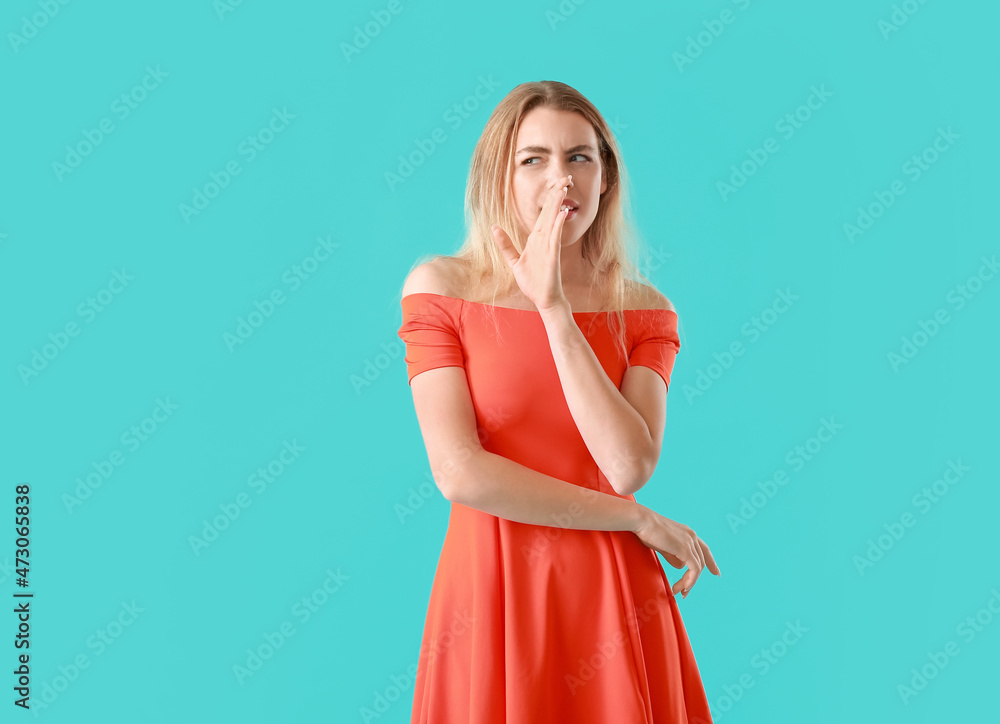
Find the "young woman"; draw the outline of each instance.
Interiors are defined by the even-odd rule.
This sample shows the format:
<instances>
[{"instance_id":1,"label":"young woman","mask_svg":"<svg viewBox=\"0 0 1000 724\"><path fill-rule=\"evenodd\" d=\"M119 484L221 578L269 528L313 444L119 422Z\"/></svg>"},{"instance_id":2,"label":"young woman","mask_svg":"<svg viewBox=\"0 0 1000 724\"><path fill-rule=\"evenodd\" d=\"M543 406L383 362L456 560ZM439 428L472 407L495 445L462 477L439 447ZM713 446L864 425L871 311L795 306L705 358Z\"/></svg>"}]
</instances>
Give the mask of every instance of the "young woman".
<instances>
[{"instance_id":1,"label":"young woman","mask_svg":"<svg viewBox=\"0 0 1000 724\"><path fill-rule=\"evenodd\" d=\"M413 724L633 724L710 723L711 713L674 594L686 595L704 568L721 575L709 549L693 530L635 502L634 495L650 478L660 457L669 380L679 342L675 309L636 269L627 210L625 171L615 139L600 112L575 89L556 81L519 84L496 106L474 151L466 194L468 237L459 252L414 265L403 286L401 336L416 413L435 481L452 510L430 598L416 680L412 716ZM686 573L671 587L655 552Z\"/></svg>"}]
</instances>

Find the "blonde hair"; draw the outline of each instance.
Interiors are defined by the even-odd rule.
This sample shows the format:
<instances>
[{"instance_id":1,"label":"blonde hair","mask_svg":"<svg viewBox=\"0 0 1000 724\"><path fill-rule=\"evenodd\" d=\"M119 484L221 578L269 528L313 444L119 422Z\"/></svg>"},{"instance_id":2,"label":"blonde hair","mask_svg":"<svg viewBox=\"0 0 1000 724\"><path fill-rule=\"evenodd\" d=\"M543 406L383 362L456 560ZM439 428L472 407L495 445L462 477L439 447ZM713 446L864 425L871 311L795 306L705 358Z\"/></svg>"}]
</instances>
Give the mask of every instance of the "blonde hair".
<instances>
[{"instance_id":1,"label":"blonde hair","mask_svg":"<svg viewBox=\"0 0 1000 724\"><path fill-rule=\"evenodd\" d=\"M490 298L491 306L497 297L519 292L513 273L493 238L491 225L497 223L508 233L519 253L528 239L521 231L513 202L512 181L515 165L515 141L522 118L537 107L580 113L591 125L597 134L602 173L607 186L600 199L596 217L581 239L583 259L593 265L605 315L598 315L611 327L613 317L617 326L616 341L623 358L628 359L623 316L629 282L655 286L640 272L637 261L640 239L633 220L628 191L629 184L618 143L606 120L593 104L576 89L559 81L524 82L511 90L492 112L472 154L465 196L466 238L455 255L439 254L424 255L413 267L431 259L444 258L460 263L467 272L470 285L467 295L469 302Z\"/></svg>"}]
</instances>

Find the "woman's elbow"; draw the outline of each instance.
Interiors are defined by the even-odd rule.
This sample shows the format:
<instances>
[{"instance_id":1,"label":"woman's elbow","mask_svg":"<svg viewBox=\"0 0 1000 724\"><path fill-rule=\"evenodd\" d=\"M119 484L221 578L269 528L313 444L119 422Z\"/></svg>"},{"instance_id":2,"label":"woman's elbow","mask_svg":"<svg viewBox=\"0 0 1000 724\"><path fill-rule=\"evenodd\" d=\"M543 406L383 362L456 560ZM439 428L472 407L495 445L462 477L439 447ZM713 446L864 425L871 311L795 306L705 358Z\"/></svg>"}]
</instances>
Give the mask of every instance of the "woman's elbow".
<instances>
[{"instance_id":1,"label":"woman's elbow","mask_svg":"<svg viewBox=\"0 0 1000 724\"><path fill-rule=\"evenodd\" d=\"M476 457L476 450L470 446L461 446L451 455L432 468L432 476L440 492L447 501L463 504L468 504L471 492L471 485L474 479L472 471Z\"/></svg>"},{"instance_id":2,"label":"woman's elbow","mask_svg":"<svg viewBox=\"0 0 1000 724\"><path fill-rule=\"evenodd\" d=\"M614 467L611 474L606 476L613 489L620 495L625 496L632 495L643 487L651 478L656 466L657 459L651 455L636 455L628 457L619 458L619 462Z\"/></svg>"}]
</instances>

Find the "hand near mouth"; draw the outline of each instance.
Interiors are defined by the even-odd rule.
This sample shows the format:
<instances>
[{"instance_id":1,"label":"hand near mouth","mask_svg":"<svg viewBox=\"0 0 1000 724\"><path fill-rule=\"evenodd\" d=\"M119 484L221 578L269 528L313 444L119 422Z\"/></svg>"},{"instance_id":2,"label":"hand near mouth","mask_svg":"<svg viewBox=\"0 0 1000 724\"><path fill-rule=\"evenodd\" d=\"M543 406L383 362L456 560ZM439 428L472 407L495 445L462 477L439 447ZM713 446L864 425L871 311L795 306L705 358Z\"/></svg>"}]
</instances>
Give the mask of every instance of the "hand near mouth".
<instances>
[{"instance_id":1,"label":"hand near mouth","mask_svg":"<svg viewBox=\"0 0 1000 724\"><path fill-rule=\"evenodd\" d=\"M540 314L568 303L561 284L561 239L567 212L559 210L566 195L570 177L562 177L550 191L532 232L528 236L523 252L519 253L508 234L497 224L492 227L494 238L501 252L511 268L519 288L535 305Z\"/></svg>"}]
</instances>

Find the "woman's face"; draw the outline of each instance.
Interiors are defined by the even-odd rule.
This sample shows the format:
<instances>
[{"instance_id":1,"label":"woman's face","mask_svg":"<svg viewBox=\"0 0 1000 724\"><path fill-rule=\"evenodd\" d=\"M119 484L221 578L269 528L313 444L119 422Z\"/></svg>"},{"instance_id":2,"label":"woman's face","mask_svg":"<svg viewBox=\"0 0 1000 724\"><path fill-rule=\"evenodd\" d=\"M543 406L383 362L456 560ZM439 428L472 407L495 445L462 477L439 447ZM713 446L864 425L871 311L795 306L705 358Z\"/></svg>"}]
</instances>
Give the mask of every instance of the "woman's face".
<instances>
[{"instance_id":1,"label":"woman's face","mask_svg":"<svg viewBox=\"0 0 1000 724\"><path fill-rule=\"evenodd\" d=\"M572 244L580 239L596 217L600 196L606 190L607 184L603 177L598 148L597 134L589 122L579 113L537 106L524 116L516 136L513 181L514 202L523 235L527 236L534 227L549 191L561 177L573 174L565 199L578 203L578 210L565 220L562 235L562 247Z\"/></svg>"}]
</instances>

